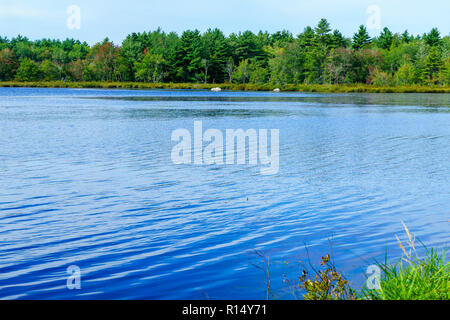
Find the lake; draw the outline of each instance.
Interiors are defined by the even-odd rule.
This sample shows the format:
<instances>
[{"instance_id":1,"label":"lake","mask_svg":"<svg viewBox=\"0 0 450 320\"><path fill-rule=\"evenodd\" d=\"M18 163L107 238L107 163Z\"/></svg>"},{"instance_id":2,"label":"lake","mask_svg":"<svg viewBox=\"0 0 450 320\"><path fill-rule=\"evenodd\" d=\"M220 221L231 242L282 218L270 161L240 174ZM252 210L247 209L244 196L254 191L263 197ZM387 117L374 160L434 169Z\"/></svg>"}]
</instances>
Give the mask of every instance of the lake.
<instances>
[{"instance_id":1,"label":"lake","mask_svg":"<svg viewBox=\"0 0 450 320\"><path fill-rule=\"evenodd\" d=\"M384 258L385 252L395 260L402 256L395 235L406 240L401 221L428 247L448 248L450 225L450 94L345 94L191 91L0 88L0 299L265 299L265 277L257 250L269 258L273 292L278 299L292 298L283 282L284 275L293 280L300 274L300 266L310 260L316 265L324 255L332 252L337 266L357 289L365 282L367 266ZM259 165L176 165L171 160L173 130L181 128L193 131L194 121L202 121L203 129L279 129L279 171L272 175L261 175ZM81 272L81 290L68 290L69 266L77 266Z\"/></svg>"}]
</instances>

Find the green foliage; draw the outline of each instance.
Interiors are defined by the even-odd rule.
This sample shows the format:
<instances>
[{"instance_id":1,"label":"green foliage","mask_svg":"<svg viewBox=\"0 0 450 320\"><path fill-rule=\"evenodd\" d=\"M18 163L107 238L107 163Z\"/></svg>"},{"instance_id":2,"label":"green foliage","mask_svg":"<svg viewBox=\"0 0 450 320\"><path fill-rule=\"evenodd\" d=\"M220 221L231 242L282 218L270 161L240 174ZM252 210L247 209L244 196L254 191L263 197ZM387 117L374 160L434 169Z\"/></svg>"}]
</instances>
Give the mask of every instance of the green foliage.
<instances>
[{"instance_id":1,"label":"green foliage","mask_svg":"<svg viewBox=\"0 0 450 320\"><path fill-rule=\"evenodd\" d=\"M111 81L115 80L118 54L120 49L114 45L109 39L105 39L102 44L96 44L91 50L87 57L87 63L84 71L83 76L86 80L95 81Z\"/></svg>"},{"instance_id":2,"label":"green foliage","mask_svg":"<svg viewBox=\"0 0 450 320\"><path fill-rule=\"evenodd\" d=\"M172 75L175 80L181 82L201 82L204 75L202 62L203 58L202 53L203 50L200 31L196 30L193 31L189 30L183 33L175 50L172 68Z\"/></svg>"},{"instance_id":3,"label":"green foliage","mask_svg":"<svg viewBox=\"0 0 450 320\"><path fill-rule=\"evenodd\" d=\"M304 298L306 300L356 300L357 298L356 291L351 288L348 281L337 270L335 265L331 260L329 255L321 258L321 269L317 270L313 268L313 272L312 274L308 271L304 269L301 276L299 278L300 283L299 288L305 291Z\"/></svg>"},{"instance_id":4,"label":"green foliage","mask_svg":"<svg viewBox=\"0 0 450 320\"><path fill-rule=\"evenodd\" d=\"M333 35L332 33L330 47L333 48L346 47L347 45L347 39L345 39L341 32L337 30L334 30Z\"/></svg>"},{"instance_id":5,"label":"green foliage","mask_svg":"<svg viewBox=\"0 0 450 320\"><path fill-rule=\"evenodd\" d=\"M327 76L325 81L330 84L346 84L352 82L351 76L353 52L351 49L341 48L332 51L328 57L325 66L325 72Z\"/></svg>"},{"instance_id":6,"label":"green foliage","mask_svg":"<svg viewBox=\"0 0 450 320\"><path fill-rule=\"evenodd\" d=\"M440 33L437 28L433 28L429 33L424 36L424 39L427 44L432 47L440 45L441 41Z\"/></svg>"},{"instance_id":7,"label":"green foliage","mask_svg":"<svg viewBox=\"0 0 450 320\"><path fill-rule=\"evenodd\" d=\"M385 72L378 68L375 68L372 75L371 84L372 84L376 86L388 86L393 84L392 76L389 73Z\"/></svg>"},{"instance_id":8,"label":"green foliage","mask_svg":"<svg viewBox=\"0 0 450 320\"><path fill-rule=\"evenodd\" d=\"M200 89L209 90L216 87L220 87L224 90L255 91L271 91L278 87L283 91L319 92L332 93L353 93L357 92L362 93L450 93L450 86L430 85L425 86L419 85L393 86L379 86L360 84L332 85L328 84L293 84L291 83L282 85L268 84L243 84L235 83L213 84L181 83L175 83L171 82L159 83L128 82L94 81L38 81L29 82L15 81L10 81L0 82L0 87L27 87L50 88L106 88L129 89Z\"/></svg>"},{"instance_id":9,"label":"green foliage","mask_svg":"<svg viewBox=\"0 0 450 320\"><path fill-rule=\"evenodd\" d=\"M321 19L317 27L315 28L315 32L317 39L318 42L326 46L327 46L331 45L333 38L332 40L332 35L330 34L331 30L330 25L326 19Z\"/></svg>"},{"instance_id":10,"label":"green foliage","mask_svg":"<svg viewBox=\"0 0 450 320\"><path fill-rule=\"evenodd\" d=\"M0 37L0 82L16 79L55 81L60 80L68 81L196 83L215 84L233 82L240 85L314 85L327 84L334 85L367 84L394 85L398 84L417 85L448 85L448 58L450 54L450 36L441 37L437 28L424 35L415 37L406 31L402 34L395 34L386 28L372 41L365 27L361 26L352 39L345 38L339 30L333 30L326 19L321 19L315 28L307 27L296 37L286 30L273 33L247 31L226 36L218 29L210 29L203 33L196 30L187 30L180 37L175 33L166 33L159 29L149 32L129 34L119 47L107 39L92 46L74 39L58 40L45 39L33 41L21 36L10 39ZM19 75L19 65L25 61ZM40 71L35 72L36 63Z\"/></svg>"},{"instance_id":11,"label":"green foliage","mask_svg":"<svg viewBox=\"0 0 450 320\"><path fill-rule=\"evenodd\" d=\"M362 297L366 299L375 300L450 300L450 262L447 262L447 254L445 250L441 255L435 250L427 250L426 256L422 258L418 255L415 244L415 236L412 235L404 223L403 225L408 237L407 241L409 248L405 245L397 238L404 255L400 261L392 265L386 261L379 265L382 272L379 289L371 290L364 288L362 292Z\"/></svg>"},{"instance_id":12,"label":"green foliage","mask_svg":"<svg viewBox=\"0 0 450 320\"><path fill-rule=\"evenodd\" d=\"M428 84L427 67L426 62L427 56L428 58L429 47L427 47L422 41L419 45L414 65L415 65L415 83L420 83L418 84L424 85Z\"/></svg>"},{"instance_id":13,"label":"green foliage","mask_svg":"<svg viewBox=\"0 0 450 320\"><path fill-rule=\"evenodd\" d=\"M290 43L294 41L294 39L293 35L289 31L285 30L281 31L278 31L271 35L269 35L270 39L270 41L269 45L273 47L285 47Z\"/></svg>"},{"instance_id":14,"label":"green foliage","mask_svg":"<svg viewBox=\"0 0 450 320\"><path fill-rule=\"evenodd\" d=\"M361 49L365 47L369 44L371 43L371 39L369 35L365 26L363 25L362 24L359 28L358 32L354 34L353 39L353 48L356 49Z\"/></svg>"},{"instance_id":15,"label":"green foliage","mask_svg":"<svg viewBox=\"0 0 450 320\"><path fill-rule=\"evenodd\" d=\"M263 49L263 46L257 36L250 31L246 31L243 33L238 35L234 44L234 53L235 61L240 61L248 59L263 60L266 58L266 54Z\"/></svg>"},{"instance_id":16,"label":"green foliage","mask_svg":"<svg viewBox=\"0 0 450 320\"><path fill-rule=\"evenodd\" d=\"M363 83L370 84L371 79L369 78L375 69L380 67L382 63L382 56L380 51L376 49L355 50L351 56L351 68L348 76L351 83Z\"/></svg>"},{"instance_id":17,"label":"green foliage","mask_svg":"<svg viewBox=\"0 0 450 320\"><path fill-rule=\"evenodd\" d=\"M269 71L268 69L264 67L262 62L255 62L250 65L250 74L249 83L256 84L264 84L268 82L269 75Z\"/></svg>"},{"instance_id":18,"label":"green foliage","mask_svg":"<svg viewBox=\"0 0 450 320\"><path fill-rule=\"evenodd\" d=\"M401 41L404 43L409 43L414 40L414 37L410 35L408 31L406 30L402 33L401 37Z\"/></svg>"},{"instance_id":19,"label":"green foliage","mask_svg":"<svg viewBox=\"0 0 450 320\"><path fill-rule=\"evenodd\" d=\"M60 79L61 73L59 67L49 60L46 60L41 63L39 70L43 80L48 81L52 81Z\"/></svg>"},{"instance_id":20,"label":"green foliage","mask_svg":"<svg viewBox=\"0 0 450 320\"><path fill-rule=\"evenodd\" d=\"M390 48L392 44L394 39L394 35L393 34L388 28L384 28L382 32L377 41L379 47L386 50Z\"/></svg>"},{"instance_id":21,"label":"green foliage","mask_svg":"<svg viewBox=\"0 0 450 320\"><path fill-rule=\"evenodd\" d=\"M19 68L18 68L16 76L16 80L21 81L36 81L41 79L41 74L40 69L38 64L32 60L28 58L24 58L20 64Z\"/></svg>"},{"instance_id":22,"label":"green foliage","mask_svg":"<svg viewBox=\"0 0 450 320\"><path fill-rule=\"evenodd\" d=\"M400 67L394 77L395 84L401 86L406 85L410 85L414 83L414 79L415 73L414 67L410 62L406 62Z\"/></svg>"},{"instance_id":23,"label":"green foliage","mask_svg":"<svg viewBox=\"0 0 450 320\"><path fill-rule=\"evenodd\" d=\"M399 45L394 47L389 50L383 50L382 53L383 58L382 59L382 67L385 72L395 73L404 63L409 62L416 60L417 54L419 50L419 46L415 43L406 44L408 43L403 43Z\"/></svg>"},{"instance_id":24,"label":"green foliage","mask_svg":"<svg viewBox=\"0 0 450 320\"><path fill-rule=\"evenodd\" d=\"M425 72L428 82L434 83L438 82L437 81L436 77L440 70L442 64L441 59L441 54L440 50L436 47L432 47L429 52L425 60Z\"/></svg>"},{"instance_id":25,"label":"green foliage","mask_svg":"<svg viewBox=\"0 0 450 320\"><path fill-rule=\"evenodd\" d=\"M378 282L379 288L371 289L365 286L358 293L350 287L348 282L337 270L329 255L322 257L320 268L317 268L310 263L310 272L304 269L300 278L299 288L304 291L304 300L354 300L358 299L365 300L450 300L450 264L447 260L447 254L445 250L440 254L435 250L426 250L424 257L420 257L417 252L415 243L416 239L410 232L405 224L403 224L408 240L406 245L397 237L399 245L403 252L403 256L399 262L389 263L386 256L385 263L379 263L381 274ZM285 283L291 284L285 277Z\"/></svg>"},{"instance_id":26,"label":"green foliage","mask_svg":"<svg viewBox=\"0 0 450 320\"><path fill-rule=\"evenodd\" d=\"M366 299L375 300L450 300L450 263L446 261L446 252L440 255L432 249L423 259L416 257L411 260L399 262L393 265L387 264L380 265L382 271L382 275L380 283L381 290L363 290Z\"/></svg>"},{"instance_id":27,"label":"green foliage","mask_svg":"<svg viewBox=\"0 0 450 320\"><path fill-rule=\"evenodd\" d=\"M305 28L303 33L300 34L297 39L298 39L299 45L303 48L311 47L316 45L316 35L314 31L311 27L310 28L309 26Z\"/></svg>"},{"instance_id":28,"label":"green foliage","mask_svg":"<svg viewBox=\"0 0 450 320\"><path fill-rule=\"evenodd\" d=\"M33 60L35 57L33 50L31 41L30 41L25 36L25 38L19 35L17 38L13 38L10 42L9 44L11 49L14 53L20 62L21 61L25 59L29 59Z\"/></svg>"},{"instance_id":29,"label":"green foliage","mask_svg":"<svg viewBox=\"0 0 450 320\"><path fill-rule=\"evenodd\" d=\"M17 60L14 54L11 49L7 48L5 48L0 51L0 80L2 81L6 81L11 80L13 79L17 69L19 65Z\"/></svg>"},{"instance_id":30,"label":"green foliage","mask_svg":"<svg viewBox=\"0 0 450 320\"><path fill-rule=\"evenodd\" d=\"M147 82L162 82L165 76L164 71L166 62L162 55L156 54L146 53L142 62L135 62L136 78L138 81Z\"/></svg>"},{"instance_id":31,"label":"green foliage","mask_svg":"<svg viewBox=\"0 0 450 320\"><path fill-rule=\"evenodd\" d=\"M231 49L224 34L219 29L209 30L203 35L203 44L204 48L203 55L202 64L204 68L205 82L218 83L223 83L228 78L225 72L227 68L227 64L231 59Z\"/></svg>"},{"instance_id":32,"label":"green foliage","mask_svg":"<svg viewBox=\"0 0 450 320\"><path fill-rule=\"evenodd\" d=\"M83 81L84 79L84 72L86 65L85 61L80 59L75 61L74 61L64 65L64 73L69 80L74 81Z\"/></svg>"},{"instance_id":33,"label":"green foliage","mask_svg":"<svg viewBox=\"0 0 450 320\"><path fill-rule=\"evenodd\" d=\"M246 60L241 61L239 65L235 69L233 78L236 82L241 83L243 84L248 83L250 76L251 69L250 68L250 64L247 58Z\"/></svg>"},{"instance_id":34,"label":"green foliage","mask_svg":"<svg viewBox=\"0 0 450 320\"><path fill-rule=\"evenodd\" d=\"M449 86L450 84L450 57L448 57L445 61L443 66L439 75L439 79L442 84L446 86Z\"/></svg>"}]
</instances>

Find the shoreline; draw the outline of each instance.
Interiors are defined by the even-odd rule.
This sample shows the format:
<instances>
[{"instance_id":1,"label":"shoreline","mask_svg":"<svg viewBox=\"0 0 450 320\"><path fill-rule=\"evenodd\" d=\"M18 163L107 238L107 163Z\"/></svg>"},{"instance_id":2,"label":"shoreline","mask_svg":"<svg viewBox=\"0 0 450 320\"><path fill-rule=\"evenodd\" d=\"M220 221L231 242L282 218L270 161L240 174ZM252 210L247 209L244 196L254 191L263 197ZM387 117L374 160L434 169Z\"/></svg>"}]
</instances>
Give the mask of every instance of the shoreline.
<instances>
[{"instance_id":1,"label":"shoreline","mask_svg":"<svg viewBox=\"0 0 450 320\"><path fill-rule=\"evenodd\" d=\"M154 83L132 82L67 82L61 81L41 82L22 82L10 81L8 82L0 82L0 87L15 87L44 88L79 88L108 89L176 89L199 90L210 90L214 88L219 88L230 91L273 91L278 88L283 92L308 92L331 93L450 93L450 86L377 86L360 84L352 85L300 85L292 84L279 86L268 84L235 84L231 83L217 84L176 83Z\"/></svg>"}]
</instances>

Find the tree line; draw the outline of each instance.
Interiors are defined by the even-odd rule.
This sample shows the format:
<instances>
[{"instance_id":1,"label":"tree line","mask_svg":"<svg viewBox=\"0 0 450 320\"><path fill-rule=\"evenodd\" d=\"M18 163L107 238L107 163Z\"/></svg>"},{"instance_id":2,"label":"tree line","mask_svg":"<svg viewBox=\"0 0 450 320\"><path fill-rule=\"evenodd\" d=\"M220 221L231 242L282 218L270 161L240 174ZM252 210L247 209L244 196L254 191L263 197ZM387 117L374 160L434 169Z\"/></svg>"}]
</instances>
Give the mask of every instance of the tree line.
<instances>
[{"instance_id":1,"label":"tree line","mask_svg":"<svg viewBox=\"0 0 450 320\"><path fill-rule=\"evenodd\" d=\"M0 81L97 81L199 83L280 84L351 84L358 83L380 85L450 85L450 36L442 36L436 27L422 35L413 36L406 31L402 34L394 33L387 28L383 29L379 36L371 38L363 24L352 38L346 38L339 30L333 30L326 19L322 19L315 28L307 26L303 32L296 36L286 30L273 33L263 32L255 33L248 31L226 35L218 29L210 29L203 33L197 30L188 30L179 35L173 32L167 34L160 29L151 32L133 33L127 36L120 46L107 39L92 46L74 39L58 40L45 39L34 41L20 35L10 40L0 36Z\"/></svg>"}]
</instances>

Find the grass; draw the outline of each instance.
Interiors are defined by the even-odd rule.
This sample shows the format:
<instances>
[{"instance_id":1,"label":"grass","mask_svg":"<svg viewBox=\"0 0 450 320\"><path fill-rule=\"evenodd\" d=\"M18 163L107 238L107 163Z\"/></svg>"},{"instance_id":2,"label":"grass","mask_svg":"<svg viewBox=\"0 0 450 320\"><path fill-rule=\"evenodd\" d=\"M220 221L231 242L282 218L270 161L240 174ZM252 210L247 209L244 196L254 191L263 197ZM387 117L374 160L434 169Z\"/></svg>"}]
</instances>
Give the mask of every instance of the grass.
<instances>
[{"instance_id":1,"label":"grass","mask_svg":"<svg viewBox=\"0 0 450 320\"><path fill-rule=\"evenodd\" d=\"M380 288L376 290L363 289L361 293L364 299L377 300L450 300L450 262L447 261L447 253L445 249L441 255L435 250L430 250L426 249L426 257L420 258L417 253L415 243L415 237L412 236L405 224L403 224L408 237L408 251L405 245L397 238L404 255L400 261L394 264L389 264L387 261L382 264L378 264L382 271L382 275L380 281Z\"/></svg>"},{"instance_id":2,"label":"grass","mask_svg":"<svg viewBox=\"0 0 450 320\"><path fill-rule=\"evenodd\" d=\"M429 250L424 246L426 253L422 257L417 253L415 239L405 224L403 224L408 240L405 246L397 236L399 245L403 252L403 256L396 263L390 263L385 257L385 262L377 264L381 271L375 289L369 289L369 279L359 291L351 287L348 280L337 270L334 260L329 254L321 258L320 266L314 266L311 262L307 247L309 266L303 267L302 275L292 282L284 275L284 283L289 294L296 299L301 296L306 300L450 300L450 264L447 260L447 254L445 250L440 254L435 250ZM268 259L264 258L264 267L267 285L267 299L276 297L271 291Z\"/></svg>"},{"instance_id":3,"label":"grass","mask_svg":"<svg viewBox=\"0 0 450 320\"><path fill-rule=\"evenodd\" d=\"M450 93L450 86L377 86L360 84L348 85L303 85L291 84L279 86L268 84L236 84L232 83L216 84L175 83L153 83L131 82L76 82L54 81L22 82L10 81L8 82L0 82L0 87L22 87L55 88L93 88L116 89L198 89L209 90L215 87L219 87L224 90L255 91L272 91L277 88L287 92L313 92L336 93L432 93Z\"/></svg>"},{"instance_id":4,"label":"grass","mask_svg":"<svg viewBox=\"0 0 450 320\"><path fill-rule=\"evenodd\" d=\"M446 251L441 255L432 249L423 259L415 258L408 262L403 261L394 265L384 264L380 266L382 273L379 290L363 290L363 298L373 300L450 300L450 264L446 260Z\"/></svg>"}]
</instances>

